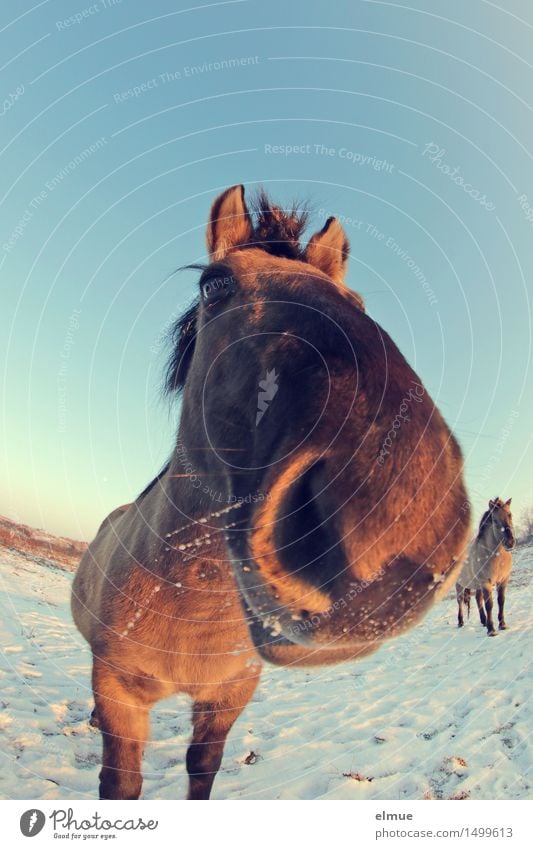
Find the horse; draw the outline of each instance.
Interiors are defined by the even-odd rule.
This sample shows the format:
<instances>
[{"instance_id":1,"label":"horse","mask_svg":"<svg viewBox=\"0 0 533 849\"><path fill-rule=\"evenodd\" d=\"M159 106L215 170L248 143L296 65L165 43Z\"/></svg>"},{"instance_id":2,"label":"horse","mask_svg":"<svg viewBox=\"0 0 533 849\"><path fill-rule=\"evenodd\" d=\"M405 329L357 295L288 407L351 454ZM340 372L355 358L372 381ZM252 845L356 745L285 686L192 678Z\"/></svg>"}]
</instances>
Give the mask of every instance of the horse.
<instances>
[{"instance_id":1,"label":"horse","mask_svg":"<svg viewBox=\"0 0 533 849\"><path fill-rule=\"evenodd\" d=\"M171 400L180 394L181 412L175 447L166 466L133 503L118 508L106 518L81 561L72 586L73 620L92 649L93 722L101 728L103 743L99 798L137 799L142 789L141 757L149 735L149 709L159 700L180 691L192 698L192 738L186 754L190 799L208 799L220 764L228 732L253 695L264 662L290 667L328 664L360 658L414 625L453 583L465 552L470 515L460 448L420 380L386 332L366 312L364 300L344 282L350 245L339 222L331 216L304 246L302 236L309 213L299 205L282 210L261 190L249 209L243 186L233 186L214 200L207 225L208 262L199 267L198 296L173 328L165 385Z\"/></svg>"},{"instance_id":2,"label":"horse","mask_svg":"<svg viewBox=\"0 0 533 849\"><path fill-rule=\"evenodd\" d=\"M495 636L496 632L492 618L493 602L492 591L495 584L497 589L499 630L507 630L504 614L505 595L512 569L512 551L516 544L513 529L510 498L505 503L499 498L489 501L488 509L482 516L477 535L470 548L456 585L456 594L458 605L458 628L464 627L463 603L465 603L469 613L471 593L474 589L481 625L487 628L487 636Z\"/></svg>"}]
</instances>

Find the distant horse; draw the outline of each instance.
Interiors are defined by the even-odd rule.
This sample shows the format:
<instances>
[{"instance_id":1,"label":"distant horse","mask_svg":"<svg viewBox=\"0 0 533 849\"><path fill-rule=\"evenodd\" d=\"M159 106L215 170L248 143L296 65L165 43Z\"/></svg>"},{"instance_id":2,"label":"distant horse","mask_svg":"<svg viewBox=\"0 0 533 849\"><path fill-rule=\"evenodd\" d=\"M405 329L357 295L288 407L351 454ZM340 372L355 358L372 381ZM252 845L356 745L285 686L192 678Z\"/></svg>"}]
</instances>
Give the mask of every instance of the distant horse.
<instances>
[{"instance_id":1,"label":"distant horse","mask_svg":"<svg viewBox=\"0 0 533 849\"><path fill-rule=\"evenodd\" d=\"M193 698L193 737L186 756L190 799L208 798L221 762L226 735L257 687L262 659L287 666L327 664L362 657L415 624L454 581L466 547L470 510L463 483L461 451L421 382L385 331L365 313L363 300L344 283L349 244L339 222L331 217L303 248L300 239L306 220L298 210L281 211L262 192L250 214L241 185L225 191L213 204L207 230L209 261L199 280L199 297L175 326L166 386L171 394L184 390L176 446L166 467L133 503L118 509L105 520L81 562L73 583L72 606L74 621L92 648L95 719L103 734L103 764L100 776L100 798L135 799L142 792L141 760L152 704L173 693L184 692Z\"/></svg>"},{"instance_id":2,"label":"distant horse","mask_svg":"<svg viewBox=\"0 0 533 849\"><path fill-rule=\"evenodd\" d=\"M510 507L512 498L505 503L497 498L489 501L489 508L482 517L477 536L473 542L456 585L456 593L458 605L458 627L464 627L463 602L470 611L470 596L474 589L481 623L487 630L488 636L495 636L496 632L492 617L493 604L492 593L493 585L497 588L499 630L507 629L504 616L505 595L512 568L512 557L511 552L515 545Z\"/></svg>"}]
</instances>

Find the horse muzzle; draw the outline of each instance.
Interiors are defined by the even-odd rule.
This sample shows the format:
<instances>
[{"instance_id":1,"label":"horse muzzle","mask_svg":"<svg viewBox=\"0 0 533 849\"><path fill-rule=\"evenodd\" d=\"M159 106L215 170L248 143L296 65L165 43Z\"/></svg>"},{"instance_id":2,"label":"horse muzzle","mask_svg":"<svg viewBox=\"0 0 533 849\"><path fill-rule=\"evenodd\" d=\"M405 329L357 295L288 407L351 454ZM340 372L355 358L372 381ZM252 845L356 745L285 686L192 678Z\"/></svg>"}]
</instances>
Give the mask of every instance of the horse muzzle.
<instances>
[{"instance_id":1,"label":"horse muzzle","mask_svg":"<svg viewBox=\"0 0 533 849\"><path fill-rule=\"evenodd\" d=\"M271 497L254 513L250 512L248 529L229 532L226 540L252 639L259 653L268 659L272 645L295 645L316 649L335 651L348 648L374 650L385 640L406 631L422 618L434 601L445 593L455 578L460 565L447 564L443 570L416 562L400 553L372 568L372 573L363 578L354 567L354 542L348 543L339 533L330 495L324 496L323 475L311 458L307 458L307 468L293 469L271 489ZM347 502L340 509L349 511L354 506Z\"/></svg>"}]
</instances>

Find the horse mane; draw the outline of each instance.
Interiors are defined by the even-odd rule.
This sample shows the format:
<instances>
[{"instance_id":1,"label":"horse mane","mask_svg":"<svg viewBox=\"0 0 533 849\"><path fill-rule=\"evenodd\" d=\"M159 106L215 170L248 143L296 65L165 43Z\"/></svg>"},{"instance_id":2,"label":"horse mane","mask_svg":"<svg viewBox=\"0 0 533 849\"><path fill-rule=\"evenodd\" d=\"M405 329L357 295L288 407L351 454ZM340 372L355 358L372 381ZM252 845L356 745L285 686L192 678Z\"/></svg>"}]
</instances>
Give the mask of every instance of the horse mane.
<instances>
[{"instance_id":1,"label":"horse mane","mask_svg":"<svg viewBox=\"0 0 533 849\"><path fill-rule=\"evenodd\" d=\"M194 351L196 336L199 305L199 299L196 299L176 321L168 334L168 339L171 346L171 353L166 366L163 388L163 394L167 396L179 393L183 389Z\"/></svg>"},{"instance_id":2,"label":"horse mane","mask_svg":"<svg viewBox=\"0 0 533 849\"><path fill-rule=\"evenodd\" d=\"M483 515L481 519L478 531L477 540L481 540L489 524L490 519L493 511L495 507L502 507L503 503L499 497L496 497L493 502L493 507L486 511Z\"/></svg>"},{"instance_id":3,"label":"horse mane","mask_svg":"<svg viewBox=\"0 0 533 849\"><path fill-rule=\"evenodd\" d=\"M170 465L170 460L165 465L152 481L145 487L141 493L137 496L137 500L143 497L150 492L153 488L160 480L164 476L168 470Z\"/></svg>"},{"instance_id":4,"label":"horse mane","mask_svg":"<svg viewBox=\"0 0 533 849\"><path fill-rule=\"evenodd\" d=\"M309 207L295 202L287 209L282 209L272 203L264 190L260 190L251 203L251 216L253 232L246 247L258 247L272 255L292 259L303 259L304 250L299 242L308 221ZM195 300L175 322L168 335L171 352L167 363L163 385L163 395L170 396L179 393L184 387L195 346L199 305L199 298ZM182 267L178 270L189 269L205 270L209 265L194 264Z\"/></svg>"},{"instance_id":5,"label":"horse mane","mask_svg":"<svg viewBox=\"0 0 533 849\"><path fill-rule=\"evenodd\" d=\"M490 518L492 510L487 510L483 515L481 519L479 527L477 536L477 540L481 540L489 523Z\"/></svg>"}]
</instances>

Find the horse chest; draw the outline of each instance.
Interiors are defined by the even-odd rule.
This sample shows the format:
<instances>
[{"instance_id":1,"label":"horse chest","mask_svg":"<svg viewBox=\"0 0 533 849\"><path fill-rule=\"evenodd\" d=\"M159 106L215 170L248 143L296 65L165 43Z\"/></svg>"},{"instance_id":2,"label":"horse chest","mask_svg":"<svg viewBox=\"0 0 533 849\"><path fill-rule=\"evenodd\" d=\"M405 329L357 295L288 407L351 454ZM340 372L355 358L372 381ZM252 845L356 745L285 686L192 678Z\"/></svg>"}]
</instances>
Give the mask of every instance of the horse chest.
<instances>
[{"instance_id":1,"label":"horse chest","mask_svg":"<svg viewBox=\"0 0 533 849\"><path fill-rule=\"evenodd\" d=\"M509 578L512 565L512 556L501 548L493 555L491 562L491 575L493 583L501 583Z\"/></svg>"},{"instance_id":2,"label":"horse chest","mask_svg":"<svg viewBox=\"0 0 533 849\"><path fill-rule=\"evenodd\" d=\"M143 580L142 590L126 589L123 596L125 600L115 623L115 651L120 653L123 662L126 653L135 669L169 684L170 691L193 689L200 683L230 677L248 663L258 662L243 618L241 605L236 587L223 570L209 562L196 560L189 563L178 562L164 577L150 576L149 580ZM198 652L198 645L202 645L202 653ZM190 688L182 685L188 681Z\"/></svg>"}]
</instances>

